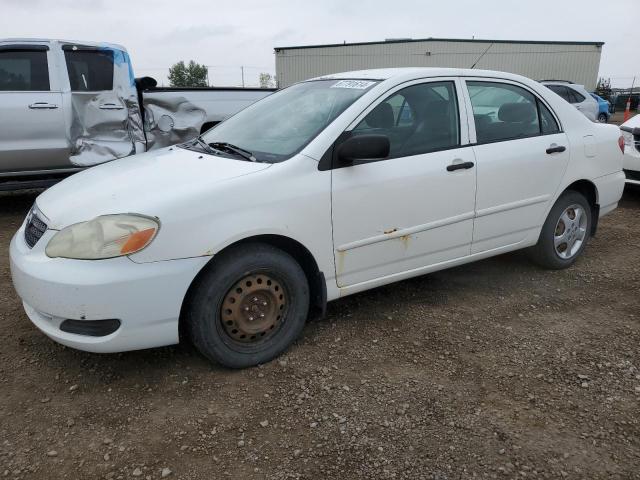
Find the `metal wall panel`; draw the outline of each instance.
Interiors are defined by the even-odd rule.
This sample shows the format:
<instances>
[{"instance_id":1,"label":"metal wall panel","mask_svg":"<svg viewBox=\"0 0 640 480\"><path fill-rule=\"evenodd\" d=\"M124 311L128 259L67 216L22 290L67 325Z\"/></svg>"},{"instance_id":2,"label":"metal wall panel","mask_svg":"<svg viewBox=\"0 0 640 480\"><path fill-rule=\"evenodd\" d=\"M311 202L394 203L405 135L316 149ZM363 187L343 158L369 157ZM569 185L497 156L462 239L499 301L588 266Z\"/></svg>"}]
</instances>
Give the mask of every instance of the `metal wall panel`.
<instances>
[{"instance_id":1,"label":"metal wall panel","mask_svg":"<svg viewBox=\"0 0 640 480\"><path fill-rule=\"evenodd\" d=\"M422 41L395 42L297 48L276 48L276 75L279 87L284 87L296 82L322 75L360 69L395 67L450 67L469 68L477 62L475 68L504 71L523 75L535 79L564 79L585 85L588 90L594 90L596 85L602 46L596 43L532 43L477 41L457 41L426 40Z\"/></svg>"}]
</instances>

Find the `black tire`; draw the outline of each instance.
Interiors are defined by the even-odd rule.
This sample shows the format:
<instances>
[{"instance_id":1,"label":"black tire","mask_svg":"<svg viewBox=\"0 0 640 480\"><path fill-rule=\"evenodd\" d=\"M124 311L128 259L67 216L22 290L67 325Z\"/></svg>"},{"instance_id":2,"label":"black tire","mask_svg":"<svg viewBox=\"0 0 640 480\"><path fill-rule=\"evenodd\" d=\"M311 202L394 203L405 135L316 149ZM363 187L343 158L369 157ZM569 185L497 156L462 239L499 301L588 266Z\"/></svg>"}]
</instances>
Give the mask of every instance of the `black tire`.
<instances>
[{"instance_id":1,"label":"black tire","mask_svg":"<svg viewBox=\"0 0 640 480\"><path fill-rule=\"evenodd\" d=\"M598 122L603 123L607 123L608 121L608 116L604 113L600 113L597 118Z\"/></svg>"},{"instance_id":2,"label":"black tire","mask_svg":"<svg viewBox=\"0 0 640 480\"><path fill-rule=\"evenodd\" d=\"M229 368L243 368L267 362L278 356L294 342L304 328L309 308L309 286L304 272L298 263L287 253L270 245L259 243L246 243L233 248L221 254L201 275L188 298L185 313L185 326L187 335L193 344L205 357ZM240 343L232 337L224 325L222 308L225 300L229 301L228 294L233 296L232 288L249 275L267 275L280 285L287 301L276 329L265 338L249 343Z\"/></svg>"},{"instance_id":3,"label":"black tire","mask_svg":"<svg viewBox=\"0 0 640 480\"><path fill-rule=\"evenodd\" d=\"M540 236L537 244L529 249L529 254L532 260L544 268L553 269L565 269L572 265L582 253L590 236L592 224L592 210L590 205L586 198L579 192L569 190L563 193L556 202L552 208L542 228ZM582 207L586 215L586 233L578 250L569 258L561 258L557 251L554 243L554 239L558 223L563 212L572 205L578 205Z\"/></svg>"}]
</instances>

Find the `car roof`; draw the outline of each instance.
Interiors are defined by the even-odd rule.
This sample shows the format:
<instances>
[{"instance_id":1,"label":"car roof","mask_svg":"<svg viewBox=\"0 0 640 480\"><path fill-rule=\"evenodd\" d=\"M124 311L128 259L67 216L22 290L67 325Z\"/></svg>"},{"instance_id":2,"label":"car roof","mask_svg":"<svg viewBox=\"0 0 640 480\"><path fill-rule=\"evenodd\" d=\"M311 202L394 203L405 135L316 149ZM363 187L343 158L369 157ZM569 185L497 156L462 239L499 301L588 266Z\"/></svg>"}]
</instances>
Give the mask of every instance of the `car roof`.
<instances>
[{"instance_id":1,"label":"car roof","mask_svg":"<svg viewBox=\"0 0 640 480\"><path fill-rule=\"evenodd\" d=\"M523 76L511 73L499 71L470 69L452 68L424 67L404 67L400 68L394 68L372 69L343 72L325 75L313 78L307 81L334 79L360 79L384 81L393 79L399 81L408 81L414 79L433 77L456 77L460 76L498 78L512 80L527 83L533 82L533 80Z\"/></svg>"},{"instance_id":2,"label":"car roof","mask_svg":"<svg viewBox=\"0 0 640 480\"><path fill-rule=\"evenodd\" d=\"M54 43L84 46L104 48L110 48L120 50L125 52L127 51L125 47L120 45L106 42L85 41L44 38L0 38L0 44L27 44L34 43L32 44Z\"/></svg>"},{"instance_id":3,"label":"car roof","mask_svg":"<svg viewBox=\"0 0 640 480\"><path fill-rule=\"evenodd\" d=\"M578 84L571 82L560 80L546 80L539 82L545 85L556 85L565 86L571 88L585 89L584 85Z\"/></svg>"}]
</instances>

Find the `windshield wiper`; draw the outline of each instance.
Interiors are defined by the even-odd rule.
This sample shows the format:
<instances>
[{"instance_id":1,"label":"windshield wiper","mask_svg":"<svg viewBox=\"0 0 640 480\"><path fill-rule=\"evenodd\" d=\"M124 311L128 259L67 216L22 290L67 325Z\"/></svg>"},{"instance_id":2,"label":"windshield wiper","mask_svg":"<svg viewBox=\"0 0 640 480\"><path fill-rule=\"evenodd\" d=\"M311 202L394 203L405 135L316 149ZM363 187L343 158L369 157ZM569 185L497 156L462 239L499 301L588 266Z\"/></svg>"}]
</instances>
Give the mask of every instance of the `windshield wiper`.
<instances>
[{"instance_id":1,"label":"windshield wiper","mask_svg":"<svg viewBox=\"0 0 640 480\"><path fill-rule=\"evenodd\" d=\"M241 148L229 143L225 142L215 142L207 145L215 149L234 153L252 162L258 162L252 152Z\"/></svg>"},{"instance_id":2,"label":"windshield wiper","mask_svg":"<svg viewBox=\"0 0 640 480\"><path fill-rule=\"evenodd\" d=\"M194 147L196 143L208 153L213 154L217 154L217 151L208 144L199 136L194 139Z\"/></svg>"}]
</instances>

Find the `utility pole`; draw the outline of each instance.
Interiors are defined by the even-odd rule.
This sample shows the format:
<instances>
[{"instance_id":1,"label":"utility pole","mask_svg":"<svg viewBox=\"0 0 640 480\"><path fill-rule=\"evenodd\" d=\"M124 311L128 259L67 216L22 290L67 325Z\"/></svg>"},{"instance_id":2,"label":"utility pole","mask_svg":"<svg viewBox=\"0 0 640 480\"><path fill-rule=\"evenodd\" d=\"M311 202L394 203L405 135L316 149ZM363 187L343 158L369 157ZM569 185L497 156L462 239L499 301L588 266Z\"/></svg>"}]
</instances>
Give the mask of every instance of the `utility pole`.
<instances>
[{"instance_id":1,"label":"utility pole","mask_svg":"<svg viewBox=\"0 0 640 480\"><path fill-rule=\"evenodd\" d=\"M242 81L242 85L243 89L245 87L244 74L244 66L241 66L241 73Z\"/></svg>"}]
</instances>

